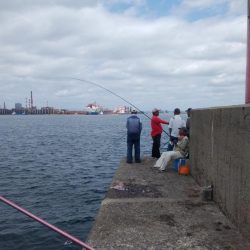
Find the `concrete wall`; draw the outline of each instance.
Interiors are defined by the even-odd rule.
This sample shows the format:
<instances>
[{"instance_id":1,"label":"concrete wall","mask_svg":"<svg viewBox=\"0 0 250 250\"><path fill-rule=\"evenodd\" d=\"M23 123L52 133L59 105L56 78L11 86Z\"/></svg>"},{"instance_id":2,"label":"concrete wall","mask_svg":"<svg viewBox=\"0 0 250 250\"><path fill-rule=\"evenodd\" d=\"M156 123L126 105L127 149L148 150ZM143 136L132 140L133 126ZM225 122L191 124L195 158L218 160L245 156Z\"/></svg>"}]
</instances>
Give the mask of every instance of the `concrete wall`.
<instances>
[{"instance_id":1,"label":"concrete wall","mask_svg":"<svg viewBox=\"0 0 250 250\"><path fill-rule=\"evenodd\" d=\"M250 105L242 105L240 106L233 106L208 109L193 110L191 116L191 139L190 152L191 172L198 183L203 186L212 184L214 188L214 200L218 203L222 210L233 222L247 239L250 240Z\"/></svg>"}]
</instances>

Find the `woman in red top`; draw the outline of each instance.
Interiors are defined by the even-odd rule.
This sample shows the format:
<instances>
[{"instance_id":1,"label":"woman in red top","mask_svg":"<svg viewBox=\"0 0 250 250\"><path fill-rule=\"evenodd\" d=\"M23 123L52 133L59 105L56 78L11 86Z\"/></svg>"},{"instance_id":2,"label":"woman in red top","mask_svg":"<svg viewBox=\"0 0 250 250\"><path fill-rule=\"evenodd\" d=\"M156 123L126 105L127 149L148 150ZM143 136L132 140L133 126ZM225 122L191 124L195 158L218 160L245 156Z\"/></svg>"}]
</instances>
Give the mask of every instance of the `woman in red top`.
<instances>
[{"instance_id":1,"label":"woman in red top","mask_svg":"<svg viewBox=\"0 0 250 250\"><path fill-rule=\"evenodd\" d=\"M152 153L152 157L156 158L160 158L160 150L161 134L163 130L161 124L168 124L170 123L166 121L159 118L159 110L155 108L152 112L153 115L151 119L151 135L153 140Z\"/></svg>"}]
</instances>

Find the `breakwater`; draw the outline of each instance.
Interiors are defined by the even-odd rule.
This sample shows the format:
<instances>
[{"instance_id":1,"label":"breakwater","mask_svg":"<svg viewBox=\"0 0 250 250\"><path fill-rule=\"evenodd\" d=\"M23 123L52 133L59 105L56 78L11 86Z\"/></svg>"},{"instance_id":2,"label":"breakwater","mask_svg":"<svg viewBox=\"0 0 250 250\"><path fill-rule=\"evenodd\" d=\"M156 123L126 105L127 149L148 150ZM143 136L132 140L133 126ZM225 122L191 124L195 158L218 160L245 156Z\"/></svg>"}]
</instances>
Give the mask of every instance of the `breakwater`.
<instances>
[{"instance_id":1,"label":"breakwater","mask_svg":"<svg viewBox=\"0 0 250 250\"><path fill-rule=\"evenodd\" d=\"M94 225L87 239L88 244L98 250L125 250L132 249L143 250L148 249L152 250L175 249L189 250L198 249L250 249L250 243L245 240L235 227L220 210L215 202L202 201L201 196L202 189L191 176L181 176L170 167L167 172L162 173L152 167L156 161L150 157L143 158L142 164L127 164L123 159L115 175L97 216Z\"/></svg>"},{"instance_id":2,"label":"breakwater","mask_svg":"<svg viewBox=\"0 0 250 250\"><path fill-rule=\"evenodd\" d=\"M130 165L122 161L114 177L88 238L88 243L97 249L105 250L110 249L192 249L250 249L250 156L249 152L250 146L250 105L235 106L193 110L191 116L190 164L192 176L180 176L171 168L165 173L160 173L152 168L155 160L149 157L144 158L141 164L134 164ZM214 201L204 201L202 193L203 188L212 185Z\"/></svg>"},{"instance_id":3,"label":"breakwater","mask_svg":"<svg viewBox=\"0 0 250 250\"><path fill-rule=\"evenodd\" d=\"M190 158L191 162L192 174L200 185L213 185L213 189L214 199L223 211L234 223L244 236L250 240L250 105L241 105L237 106L232 106L207 109L193 110L191 116L191 156Z\"/></svg>"}]
</instances>

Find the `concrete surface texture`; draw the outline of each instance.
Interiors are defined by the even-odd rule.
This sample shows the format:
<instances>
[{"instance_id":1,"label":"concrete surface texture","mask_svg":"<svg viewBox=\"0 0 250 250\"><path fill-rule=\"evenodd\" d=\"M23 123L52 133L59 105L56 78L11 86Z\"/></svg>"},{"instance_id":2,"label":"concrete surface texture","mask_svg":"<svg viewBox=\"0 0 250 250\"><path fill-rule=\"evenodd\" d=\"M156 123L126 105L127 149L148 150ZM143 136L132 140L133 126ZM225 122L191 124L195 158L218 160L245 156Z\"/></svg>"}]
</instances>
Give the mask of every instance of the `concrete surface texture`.
<instances>
[{"instance_id":1,"label":"concrete surface texture","mask_svg":"<svg viewBox=\"0 0 250 250\"><path fill-rule=\"evenodd\" d=\"M190 157L192 174L200 185L213 185L213 191L214 199L226 215L230 218L246 238L250 241L250 105L235 106L209 109L192 110L191 117L191 134Z\"/></svg>"},{"instance_id":2,"label":"concrete surface texture","mask_svg":"<svg viewBox=\"0 0 250 250\"><path fill-rule=\"evenodd\" d=\"M168 168L167 172L160 172L152 167L156 161L150 157L143 159L142 163L138 164L128 164L122 161L120 166L115 175L112 183L102 204L94 224L87 240L87 243L96 249L100 250L147 249L153 250L174 249L218 250L221 249L250 249L250 243L245 240L230 221L226 218L213 201L207 202L201 200L201 188L194 180L191 176L181 176L171 168Z\"/></svg>"}]
</instances>

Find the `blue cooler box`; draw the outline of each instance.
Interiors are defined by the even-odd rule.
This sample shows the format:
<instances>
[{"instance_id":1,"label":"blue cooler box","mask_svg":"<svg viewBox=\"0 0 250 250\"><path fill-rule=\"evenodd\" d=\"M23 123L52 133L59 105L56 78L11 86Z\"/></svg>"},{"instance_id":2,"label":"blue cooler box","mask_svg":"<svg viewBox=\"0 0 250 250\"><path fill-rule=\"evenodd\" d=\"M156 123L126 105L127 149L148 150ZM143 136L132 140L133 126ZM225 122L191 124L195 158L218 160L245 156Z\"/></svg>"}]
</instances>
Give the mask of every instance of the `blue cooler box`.
<instances>
[{"instance_id":1,"label":"blue cooler box","mask_svg":"<svg viewBox=\"0 0 250 250\"><path fill-rule=\"evenodd\" d=\"M173 167L176 172L178 172L179 168L179 166L185 165L186 163L186 159L177 159L173 161Z\"/></svg>"}]
</instances>

